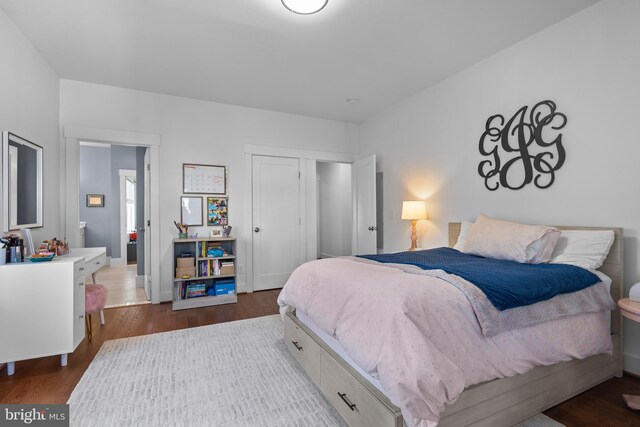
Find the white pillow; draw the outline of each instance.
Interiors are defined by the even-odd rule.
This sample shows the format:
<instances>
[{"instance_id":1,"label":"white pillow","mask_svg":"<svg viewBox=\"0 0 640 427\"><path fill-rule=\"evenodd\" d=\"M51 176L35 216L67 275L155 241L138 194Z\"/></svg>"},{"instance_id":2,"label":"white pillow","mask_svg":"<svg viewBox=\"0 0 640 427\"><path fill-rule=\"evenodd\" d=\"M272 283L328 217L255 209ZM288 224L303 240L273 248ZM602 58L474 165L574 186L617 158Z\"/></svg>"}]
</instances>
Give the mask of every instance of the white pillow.
<instances>
[{"instance_id":1,"label":"white pillow","mask_svg":"<svg viewBox=\"0 0 640 427\"><path fill-rule=\"evenodd\" d=\"M551 263L568 264L577 266L588 269L595 269L601 267L608 254L616 236L612 230L562 230L556 246L552 254Z\"/></svg>"},{"instance_id":2,"label":"white pillow","mask_svg":"<svg viewBox=\"0 0 640 427\"><path fill-rule=\"evenodd\" d=\"M464 248L464 245L467 238L468 233L473 223L468 221L462 221L461 224L461 229L456 243L453 247L453 249L463 252Z\"/></svg>"},{"instance_id":3,"label":"white pillow","mask_svg":"<svg viewBox=\"0 0 640 427\"><path fill-rule=\"evenodd\" d=\"M547 263L551 257L557 241L560 235L560 231L553 227L547 226L537 226L520 224L512 222L497 220L481 214L469 231L464 244L463 252L488 258L510 260L522 263Z\"/></svg>"}]
</instances>

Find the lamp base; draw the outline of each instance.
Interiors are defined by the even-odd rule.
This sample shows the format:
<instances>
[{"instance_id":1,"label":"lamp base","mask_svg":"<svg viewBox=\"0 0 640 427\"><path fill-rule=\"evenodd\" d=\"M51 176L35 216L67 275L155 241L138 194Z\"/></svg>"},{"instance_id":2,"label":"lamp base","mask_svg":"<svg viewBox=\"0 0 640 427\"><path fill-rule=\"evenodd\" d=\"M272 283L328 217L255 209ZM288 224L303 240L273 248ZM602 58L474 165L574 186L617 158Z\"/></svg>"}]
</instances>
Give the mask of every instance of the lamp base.
<instances>
[{"instance_id":1,"label":"lamp base","mask_svg":"<svg viewBox=\"0 0 640 427\"><path fill-rule=\"evenodd\" d=\"M409 251L413 251L418 250L417 243L417 231L416 227L417 223L417 220L412 220L411 223L411 247L407 250Z\"/></svg>"}]
</instances>

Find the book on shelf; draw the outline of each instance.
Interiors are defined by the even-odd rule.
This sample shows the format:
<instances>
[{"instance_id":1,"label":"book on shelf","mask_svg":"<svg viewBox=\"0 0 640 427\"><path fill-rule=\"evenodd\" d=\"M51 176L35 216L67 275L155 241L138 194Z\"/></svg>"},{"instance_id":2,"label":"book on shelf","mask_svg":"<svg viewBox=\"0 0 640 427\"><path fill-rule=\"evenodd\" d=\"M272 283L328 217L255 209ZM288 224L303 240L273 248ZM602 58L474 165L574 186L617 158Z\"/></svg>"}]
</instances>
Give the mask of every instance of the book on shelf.
<instances>
[{"instance_id":1,"label":"book on shelf","mask_svg":"<svg viewBox=\"0 0 640 427\"><path fill-rule=\"evenodd\" d=\"M204 283L191 283L186 286L186 297L189 298L194 298L199 297L206 296L206 288Z\"/></svg>"},{"instance_id":2,"label":"book on shelf","mask_svg":"<svg viewBox=\"0 0 640 427\"><path fill-rule=\"evenodd\" d=\"M183 282L178 282L174 288L174 299L176 300L181 299L185 299L186 297L186 284L183 280Z\"/></svg>"},{"instance_id":3,"label":"book on shelf","mask_svg":"<svg viewBox=\"0 0 640 427\"><path fill-rule=\"evenodd\" d=\"M205 277L209 276L209 272L210 268L209 264L209 260L203 260L199 261L199 276L204 277Z\"/></svg>"}]
</instances>

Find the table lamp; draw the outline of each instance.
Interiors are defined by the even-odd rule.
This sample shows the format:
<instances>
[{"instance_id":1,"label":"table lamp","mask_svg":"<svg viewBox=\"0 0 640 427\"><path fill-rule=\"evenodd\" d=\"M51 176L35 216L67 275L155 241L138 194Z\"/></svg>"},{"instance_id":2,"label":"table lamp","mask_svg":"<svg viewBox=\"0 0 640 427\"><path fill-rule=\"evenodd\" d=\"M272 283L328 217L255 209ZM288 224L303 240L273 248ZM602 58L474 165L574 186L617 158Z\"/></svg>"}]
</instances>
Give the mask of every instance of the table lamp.
<instances>
[{"instance_id":1,"label":"table lamp","mask_svg":"<svg viewBox=\"0 0 640 427\"><path fill-rule=\"evenodd\" d=\"M406 220L411 220L411 246L408 251L415 251L417 248L417 231L416 229L417 221L427 219L426 212L426 205L424 201L403 201L402 212L401 219Z\"/></svg>"},{"instance_id":2,"label":"table lamp","mask_svg":"<svg viewBox=\"0 0 640 427\"><path fill-rule=\"evenodd\" d=\"M629 299L632 301L636 302L640 302L640 283L636 283L630 288L629 295Z\"/></svg>"}]
</instances>

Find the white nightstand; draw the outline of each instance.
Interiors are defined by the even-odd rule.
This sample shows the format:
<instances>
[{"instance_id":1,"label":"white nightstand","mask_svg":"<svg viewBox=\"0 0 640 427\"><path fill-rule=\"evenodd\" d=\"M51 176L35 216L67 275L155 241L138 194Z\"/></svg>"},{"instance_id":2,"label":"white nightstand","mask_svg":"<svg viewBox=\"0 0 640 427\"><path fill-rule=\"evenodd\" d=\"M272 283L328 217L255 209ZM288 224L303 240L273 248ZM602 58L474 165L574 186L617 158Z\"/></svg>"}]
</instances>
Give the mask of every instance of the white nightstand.
<instances>
[{"instance_id":1,"label":"white nightstand","mask_svg":"<svg viewBox=\"0 0 640 427\"><path fill-rule=\"evenodd\" d=\"M636 302L632 301L628 298L625 298L618 301L618 306L620 307L621 313L623 316L629 319L640 323L640 302ZM640 410L640 396L636 395L623 395L624 400L630 408L636 410Z\"/></svg>"}]
</instances>

